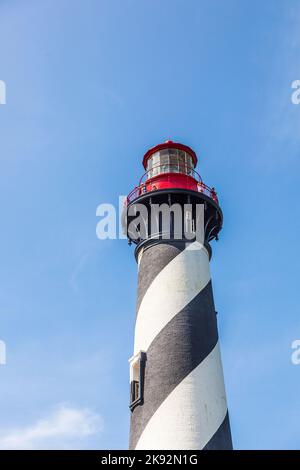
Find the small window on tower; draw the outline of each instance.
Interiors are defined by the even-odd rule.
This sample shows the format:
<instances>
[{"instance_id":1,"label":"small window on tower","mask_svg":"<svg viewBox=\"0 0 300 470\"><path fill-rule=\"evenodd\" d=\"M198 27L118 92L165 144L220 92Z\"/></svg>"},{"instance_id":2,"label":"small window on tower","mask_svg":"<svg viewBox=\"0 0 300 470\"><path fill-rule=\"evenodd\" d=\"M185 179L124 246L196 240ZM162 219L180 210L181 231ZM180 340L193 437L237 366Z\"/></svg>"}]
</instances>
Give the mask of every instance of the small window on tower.
<instances>
[{"instance_id":1,"label":"small window on tower","mask_svg":"<svg viewBox=\"0 0 300 470\"><path fill-rule=\"evenodd\" d=\"M165 173L169 171L169 153L168 149L167 149L160 151L160 163L159 172L161 173Z\"/></svg>"},{"instance_id":2,"label":"small window on tower","mask_svg":"<svg viewBox=\"0 0 300 470\"><path fill-rule=\"evenodd\" d=\"M187 173L188 175L192 175L193 173L193 165L191 156L186 153L185 156L187 169Z\"/></svg>"},{"instance_id":3,"label":"small window on tower","mask_svg":"<svg viewBox=\"0 0 300 470\"><path fill-rule=\"evenodd\" d=\"M178 150L178 168L180 173L182 173L186 174L186 167L185 156L185 152Z\"/></svg>"},{"instance_id":4,"label":"small window on tower","mask_svg":"<svg viewBox=\"0 0 300 470\"><path fill-rule=\"evenodd\" d=\"M169 152L170 167L169 171L173 173L177 173L179 171L178 162L178 150L176 149L170 149Z\"/></svg>"},{"instance_id":5,"label":"small window on tower","mask_svg":"<svg viewBox=\"0 0 300 470\"><path fill-rule=\"evenodd\" d=\"M155 176L160 173L159 168L160 159L159 152L157 152L153 154L151 158L152 162L152 176Z\"/></svg>"},{"instance_id":6,"label":"small window on tower","mask_svg":"<svg viewBox=\"0 0 300 470\"><path fill-rule=\"evenodd\" d=\"M147 163L147 179L150 178L152 178L152 170L153 162L151 158L150 158Z\"/></svg>"},{"instance_id":7,"label":"small window on tower","mask_svg":"<svg viewBox=\"0 0 300 470\"><path fill-rule=\"evenodd\" d=\"M138 405L143 404L144 388L144 377L146 357L146 353L141 351L139 353L129 359L130 367L130 406L131 412Z\"/></svg>"}]
</instances>

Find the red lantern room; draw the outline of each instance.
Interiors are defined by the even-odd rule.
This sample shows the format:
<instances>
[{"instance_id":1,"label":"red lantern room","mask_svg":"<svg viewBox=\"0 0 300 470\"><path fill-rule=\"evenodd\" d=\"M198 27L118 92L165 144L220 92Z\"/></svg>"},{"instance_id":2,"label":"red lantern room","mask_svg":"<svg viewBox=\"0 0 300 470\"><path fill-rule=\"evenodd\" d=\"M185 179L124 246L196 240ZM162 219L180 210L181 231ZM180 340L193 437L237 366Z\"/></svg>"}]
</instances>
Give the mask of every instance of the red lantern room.
<instances>
[{"instance_id":1,"label":"red lantern room","mask_svg":"<svg viewBox=\"0 0 300 470\"><path fill-rule=\"evenodd\" d=\"M157 145L146 152L143 159L143 165L146 171L140 180L139 185L128 195L128 203L132 202L136 198L143 194L159 190L165 190L169 188L183 189L203 193L210 197L216 202L218 202L217 195L214 189L204 184L200 176L195 169L197 162L197 157L195 152L189 147L180 143L176 143L170 140Z\"/></svg>"}]
</instances>

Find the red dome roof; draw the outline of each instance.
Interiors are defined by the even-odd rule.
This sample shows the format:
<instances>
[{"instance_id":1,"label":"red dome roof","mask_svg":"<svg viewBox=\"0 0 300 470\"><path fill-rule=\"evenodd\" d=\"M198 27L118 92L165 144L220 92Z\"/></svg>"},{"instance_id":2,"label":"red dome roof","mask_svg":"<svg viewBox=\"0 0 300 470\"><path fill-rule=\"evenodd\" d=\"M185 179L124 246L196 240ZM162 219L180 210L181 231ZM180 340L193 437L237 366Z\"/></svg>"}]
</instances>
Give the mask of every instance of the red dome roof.
<instances>
[{"instance_id":1,"label":"red dome roof","mask_svg":"<svg viewBox=\"0 0 300 470\"><path fill-rule=\"evenodd\" d=\"M197 165L197 157L195 152L189 147L183 144L174 142L170 140L168 140L163 143L157 145L149 149L145 154L143 158L143 165L146 170L147 164L147 162L150 156L154 153L163 149L172 148L181 150L188 153L192 158L195 166Z\"/></svg>"}]
</instances>

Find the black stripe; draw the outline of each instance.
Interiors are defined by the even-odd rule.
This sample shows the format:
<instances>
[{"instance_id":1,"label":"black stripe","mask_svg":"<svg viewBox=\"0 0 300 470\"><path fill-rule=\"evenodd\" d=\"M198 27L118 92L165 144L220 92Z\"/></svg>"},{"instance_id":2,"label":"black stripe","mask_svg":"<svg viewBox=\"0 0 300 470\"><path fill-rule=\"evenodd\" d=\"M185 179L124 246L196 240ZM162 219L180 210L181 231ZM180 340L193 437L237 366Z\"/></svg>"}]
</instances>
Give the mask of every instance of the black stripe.
<instances>
[{"instance_id":1,"label":"black stripe","mask_svg":"<svg viewBox=\"0 0 300 470\"><path fill-rule=\"evenodd\" d=\"M164 400L187 375L204 360L216 345L218 338L216 319L211 282L209 282L205 288L168 323L157 335L151 344L147 352L144 387L144 405L136 407L132 413L131 419L130 448L134 449L145 427L152 416Z\"/></svg>"},{"instance_id":2,"label":"black stripe","mask_svg":"<svg viewBox=\"0 0 300 470\"><path fill-rule=\"evenodd\" d=\"M138 311L142 300L150 285L163 268L168 264L185 248L185 244L173 242L164 243L160 241L159 244L153 245L146 248L142 255L139 267L138 280L137 310Z\"/></svg>"},{"instance_id":3,"label":"black stripe","mask_svg":"<svg viewBox=\"0 0 300 470\"><path fill-rule=\"evenodd\" d=\"M206 445L203 449L204 450L232 450L233 448L231 436L230 425L228 411L222 423L219 428L214 435Z\"/></svg>"}]
</instances>

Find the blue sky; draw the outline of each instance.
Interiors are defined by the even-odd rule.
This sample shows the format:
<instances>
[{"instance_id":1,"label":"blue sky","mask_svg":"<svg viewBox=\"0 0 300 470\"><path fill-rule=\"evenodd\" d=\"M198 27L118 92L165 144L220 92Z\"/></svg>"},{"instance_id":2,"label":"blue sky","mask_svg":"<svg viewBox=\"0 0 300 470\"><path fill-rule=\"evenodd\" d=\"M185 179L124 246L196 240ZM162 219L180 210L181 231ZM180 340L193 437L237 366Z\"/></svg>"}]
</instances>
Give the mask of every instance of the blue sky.
<instances>
[{"instance_id":1,"label":"blue sky","mask_svg":"<svg viewBox=\"0 0 300 470\"><path fill-rule=\"evenodd\" d=\"M0 448L127 448L129 419L128 400L128 359L132 353L136 287L136 266L132 250L123 239L101 241L96 238L96 207L102 202L117 203L119 195L127 194L142 174L141 158L149 147L169 138L192 146L199 156L198 170L207 184L216 186L224 214L224 227L218 243L214 243L211 265L234 447L241 449L299 449L300 367L291 363L291 341L300 338L299 301L299 231L300 107L291 103L291 82L300 78L300 2L242 0L138 0L26 0L0 0L0 79L7 83L7 105L0 105L0 251L0 337L7 345L7 366L0 366Z\"/></svg>"}]
</instances>

